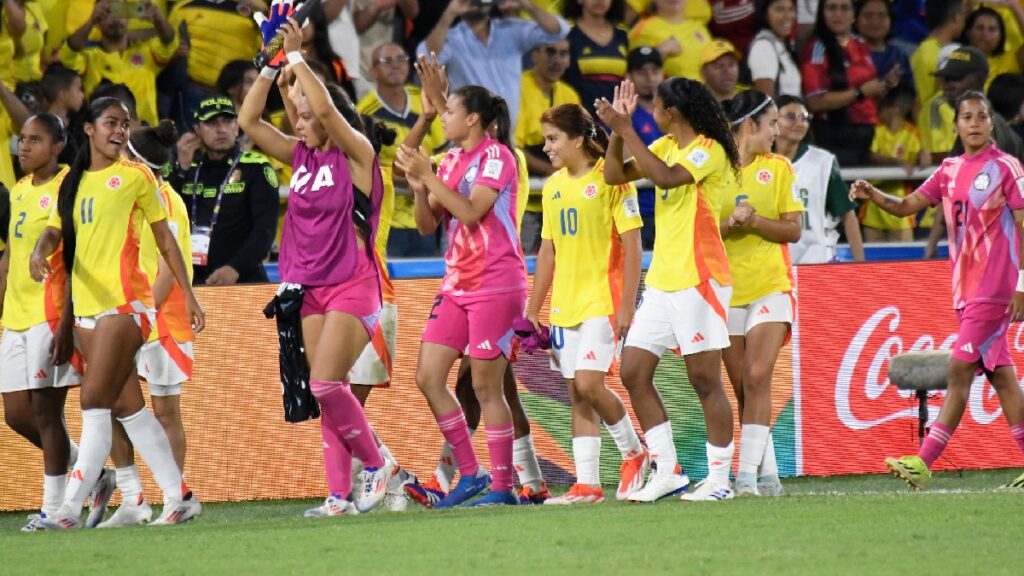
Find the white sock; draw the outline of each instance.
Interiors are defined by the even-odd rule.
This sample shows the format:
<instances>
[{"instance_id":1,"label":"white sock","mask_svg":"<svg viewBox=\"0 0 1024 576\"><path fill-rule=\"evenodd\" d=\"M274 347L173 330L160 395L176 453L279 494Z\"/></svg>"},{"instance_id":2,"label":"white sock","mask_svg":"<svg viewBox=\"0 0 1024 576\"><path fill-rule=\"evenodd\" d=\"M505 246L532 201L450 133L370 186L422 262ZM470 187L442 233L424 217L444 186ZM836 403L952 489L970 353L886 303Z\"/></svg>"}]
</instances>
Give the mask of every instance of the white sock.
<instances>
[{"instance_id":1,"label":"white sock","mask_svg":"<svg viewBox=\"0 0 1024 576\"><path fill-rule=\"evenodd\" d=\"M778 469L772 434L769 430L766 442L766 448L759 467L758 474L758 478L769 477L778 477Z\"/></svg>"},{"instance_id":2,"label":"white sock","mask_svg":"<svg viewBox=\"0 0 1024 576\"><path fill-rule=\"evenodd\" d=\"M68 469L69 471L73 469L77 461L79 453L79 447L69 436L69 448Z\"/></svg>"},{"instance_id":3,"label":"white sock","mask_svg":"<svg viewBox=\"0 0 1024 576\"><path fill-rule=\"evenodd\" d=\"M457 471L457 464L455 458L453 449L448 442L444 442L435 471L435 475L439 483L441 483L442 487L451 486Z\"/></svg>"},{"instance_id":4,"label":"white sock","mask_svg":"<svg viewBox=\"0 0 1024 576\"><path fill-rule=\"evenodd\" d=\"M730 442L726 447L718 447L706 442L706 446L708 465L708 478L720 484L728 484L732 458L734 451L734 443Z\"/></svg>"},{"instance_id":5,"label":"white sock","mask_svg":"<svg viewBox=\"0 0 1024 576\"><path fill-rule=\"evenodd\" d=\"M143 491L140 474L136 465L133 464L129 466L115 469L116 482L117 486L121 493L123 505L137 505L141 502L141 498Z\"/></svg>"},{"instance_id":6,"label":"white sock","mask_svg":"<svg viewBox=\"0 0 1024 576\"><path fill-rule=\"evenodd\" d=\"M543 479L532 438L529 434L513 441L513 465L516 471L521 484L524 488L528 487L535 492L541 490Z\"/></svg>"},{"instance_id":7,"label":"white sock","mask_svg":"<svg viewBox=\"0 0 1024 576\"><path fill-rule=\"evenodd\" d=\"M611 435L624 460L634 457L642 451L642 445L631 420L627 412L620 421L614 424L610 424L606 423L606 428Z\"/></svg>"},{"instance_id":8,"label":"white sock","mask_svg":"<svg viewBox=\"0 0 1024 576\"><path fill-rule=\"evenodd\" d=\"M67 482L67 474L61 474L59 475L44 475L43 503L41 511L48 516L53 514L59 509L65 498L65 490Z\"/></svg>"},{"instance_id":9,"label":"white sock","mask_svg":"<svg viewBox=\"0 0 1024 576\"><path fill-rule=\"evenodd\" d=\"M387 446L382 442L381 443L378 438L378 447L380 452L382 456L385 460L397 463L397 461L395 457Z\"/></svg>"},{"instance_id":10,"label":"white sock","mask_svg":"<svg viewBox=\"0 0 1024 576\"><path fill-rule=\"evenodd\" d=\"M82 431L78 457L67 484L64 503L72 514L79 514L85 501L98 478L111 449L112 439L111 409L93 408L82 410Z\"/></svg>"},{"instance_id":11,"label":"white sock","mask_svg":"<svg viewBox=\"0 0 1024 576\"><path fill-rule=\"evenodd\" d=\"M181 500L183 496L182 476L173 455L166 433L154 415L145 407L135 414L124 418L118 418L135 448L153 474L154 478L164 494L165 500Z\"/></svg>"},{"instance_id":12,"label":"white sock","mask_svg":"<svg viewBox=\"0 0 1024 576\"><path fill-rule=\"evenodd\" d=\"M678 458L675 447L673 435L670 422L668 421L653 427L645 433L648 447L651 453L651 457L656 464L658 473L665 473L670 474L675 473L675 469L678 463Z\"/></svg>"},{"instance_id":13,"label":"white sock","mask_svg":"<svg viewBox=\"0 0 1024 576\"><path fill-rule=\"evenodd\" d=\"M601 445L601 437L586 436L584 437L574 437L572 442L574 459L577 479L577 483L592 486L600 486L599 464Z\"/></svg>"},{"instance_id":14,"label":"white sock","mask_svg":"<svg viewBox=\"0 0 1024 576\"><path fill-rule=\"evenodd\" d=\"M741 428L741 442L738 473L744 475L756 476L758 466L764 457L769 431L769 426L753 424L743 424Z\"/></svg>"}]
</instances>

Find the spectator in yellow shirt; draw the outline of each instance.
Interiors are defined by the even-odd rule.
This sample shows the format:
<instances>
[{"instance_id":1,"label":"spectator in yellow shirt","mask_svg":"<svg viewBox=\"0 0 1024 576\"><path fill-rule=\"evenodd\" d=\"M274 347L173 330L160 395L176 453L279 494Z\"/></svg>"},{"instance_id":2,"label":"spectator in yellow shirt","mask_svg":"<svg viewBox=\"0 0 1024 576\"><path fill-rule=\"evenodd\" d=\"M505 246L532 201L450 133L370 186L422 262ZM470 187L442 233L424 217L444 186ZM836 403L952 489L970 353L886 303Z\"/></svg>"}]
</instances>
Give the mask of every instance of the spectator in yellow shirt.
<instances>
[{"instance_id":1,"label":"spectator in yellow shirt","mask_svg":"<svg viewBox=\"0 0 1024 576\"><path fill-rule=\"evenodd\" d=\"M144 42L130 43L127 35L128 19L124 11L115 9L115 4L109 0L100 0L96 4L91 18L68 38L60 52L60 59L67 67L84 76L84 90L88 96L103 79L127 85L136 98L138 105L137 113L140 121L156 126L158 120L157 103L156 76L172 58L178 46L178 40L175 30L157 6L151 3L147 4L148 16L154 23L158 36ZM89 44L88 39L93 27L99 27L102 39L96 44Z\"/></svg>"},{"instance_id":2,"label":"spectator in yellow shirt","mask_svg":"<svg viewBox=\"0 0 1024 576\"><path fill-rule=\"evenodd\" d=\"M1024 55L1024 45L1016 50L1008 50L1008 44L1006 23L1000 13L985 5L976 9L968 16L963 34L960 39L961 44L978 48L988 57L989 73L985 86L987 91L994 78L1002 74L1021 72L1020 57ZM1014 2L1015 11L1024 19L1024 8Z\"/></svg>"},{"instance_id":3,"label":"spectator in yellow shirt","mask_svg":"<svg viewBox=\"0 0 1024 576\"><path fill-rule=\"evenodd\" d=\"M663 67L666 78L683 77L700 81L700 55L703 49L713 38L704 23L686 18L685 13L686 0L654 0L657 12L641 20L635 25L629 36L631 50L641 46L653 46L662 54L664 61Z\"/></svg>"},{"instance_id":4,"label":"spectator in yellow shirt","mask_svg":"<svg viewBox=\"0 0 1024 576\"><path fill-rule=\"evenodd\" d=\"M884 166L891 165L903 167L909 175L917 167L928 167L932 160L927 149L923 148L920 133L910 120L916 96L910 88L900 86L886 94L879 103L878 113L879 119L870 150L871 164ZM899 217L888 214L872 203L866 203L861 212L865 241L912 241L915 216ZM904 197L914 190L912 181L891 180L874 184L895 197Z\"/></svg>"},{"instance_id":5,"label":"spectator in yellow shirt","mask_svg":"<svg viewBox=\"0 0 1024 576\"><path fill-rule=\"evenodd\" d=\"M570 64L570 49L568 40L561 40L555 43L538 46L531 54L533 68L522 74L520 109L517 118L514 137L516 145L524 151L529 175L546 177L554 173L555 169L544 151L544 138L541 128L541 115L550 108L563 104L581 104L580 99L575 90L561 79ZM541 189L530 193L525 213L520 228L522 247L526 254L535 254L539 248L542 219L542 206Z\"/></svg>"},{"instance_id":6,"label":"spectator in yellow shirt","mask_svg":"<svg viewBox=\"0 0 1024 576\"><path fill-rule=\"evenodd\" d=\"M929 32L927 38L920 44L911 57L911 65L913 72L916 91L920 102L924 105L937 95L941 96L941 88L936 84L933 74L939 66L940 52L944 47L953 43L963 32L967 13L967 9L963 0L926 0L926 22Z\"/></svg>"},{"instance_id":7,"label":"spectator in yellow shirt","mask_svg":"<svg viewBox=\"0 0 1024 576\"><path fill-rule=\"evenodd\" d=\"M37 81L42 77L43 69L43 54L44 42L48 27L43 11L37 2L28 2L24 0L4 0L5 10L13 8L20 8L23 14L20 25L13 28L9 21L0 34L10 34L14 44L14 54L11 63L15 80L19 83ZM18 33L14 33L16 29L21 29Z\"/></svg>"}]
</instances>

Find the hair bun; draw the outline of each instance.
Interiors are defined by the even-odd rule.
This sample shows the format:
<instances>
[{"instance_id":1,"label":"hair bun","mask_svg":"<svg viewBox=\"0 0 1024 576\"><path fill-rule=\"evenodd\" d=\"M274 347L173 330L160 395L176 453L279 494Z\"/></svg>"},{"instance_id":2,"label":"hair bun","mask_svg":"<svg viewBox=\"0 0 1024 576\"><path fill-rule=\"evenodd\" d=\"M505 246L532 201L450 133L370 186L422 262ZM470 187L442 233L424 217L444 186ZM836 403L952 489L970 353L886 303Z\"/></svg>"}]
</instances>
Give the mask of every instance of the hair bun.
<instances>
[{"instance_id":1,"label":"hair bun","mask_svg":"<svg viewBox=\"0 0 1024 576\"><path fill-rule=\"evenodd\" d=\"M178 134L175 123L169 119L162 119L156 127L153 128L153 132L158 142L167 147L171 147L176 145Z\"/></svg>"}]
</instances>

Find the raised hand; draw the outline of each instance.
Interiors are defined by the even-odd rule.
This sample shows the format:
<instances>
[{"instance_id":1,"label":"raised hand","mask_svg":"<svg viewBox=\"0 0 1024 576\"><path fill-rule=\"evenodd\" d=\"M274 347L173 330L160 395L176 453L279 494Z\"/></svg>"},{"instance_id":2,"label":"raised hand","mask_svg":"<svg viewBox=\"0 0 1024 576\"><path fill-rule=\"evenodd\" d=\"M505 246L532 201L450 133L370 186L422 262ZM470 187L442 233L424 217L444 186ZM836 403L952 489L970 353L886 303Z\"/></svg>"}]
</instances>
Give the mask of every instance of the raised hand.
<instances>
[{"instance_id":1,"label":"raised hand","mask_svg":"<svg viewBox=\"0 0 1024 576\"><path fill-rule=\"evenodd\" d=\"M398 149L396 154L395 165L411 180L421 180L432 172L429 159L419 151L406 145L401 145Z\"/></svg>"},{"instance_id":2,"label":"raised hand","mask_svg":"<svg viewBox=\"0 0 1024 576\"><path fill-rule=\"evenodd\" d=\"M430 107L437 113L443 111L445 107L448 88L448 81L444 67L438 64L436 54L432 52L429 57L421 54L415 63L416 71L421 81L422 91L430 103Z\"/></svg>"},{"instance_id":3,"label":"raised hand","mask_svg":"<svg viewBox=\"0 0 1024 576\"><path fill-rule=\"evenodd\" d=\"M628 78L622 81L619 86L615 87L613 93L613 107L620 112L632 116L637 107L637 97L634 83Z\"/></svg>"},{"instance_id":4,"label":"raised hand","mask_svg":"<svg viewBox=\"0 0 1024 576\"><path fill-rule=\"evenodd\" d=\"M269 17L260 12L253 13L253 18L259 27L263 38L263 47L265 50L267 46L276 35L278 30L287 23L290 15L296 10L288 0L274 0L270 6ZM279 68L284 61L284 49L273 56L268 64L270 67Z\"/></svg>"},{"instance_id":5,"label":"raised hand","mask_svg":"<svg viewBox=\"0 0 1024 576\"><path fill-rule=\"evenodd\" d=\"M599 119L615 133L621 135L626 131L632 129L632 122L631 117L628 113L616 109L611 102L604 98L595 101L595 110Z\"/></svg>"},{"instance_id":6,"label":"raised hand","mask_svg":"<svg viewBox=\"0 0 1024 576\"><path fill-rule=\"evenodd\" d=\"M302 42L302 34L301 27L294 18L289 17L286 23L282 25L279 29L284 38L283 51L286 54L290 52L296 52L300 51Z\"/></svg>"}]
</instances>

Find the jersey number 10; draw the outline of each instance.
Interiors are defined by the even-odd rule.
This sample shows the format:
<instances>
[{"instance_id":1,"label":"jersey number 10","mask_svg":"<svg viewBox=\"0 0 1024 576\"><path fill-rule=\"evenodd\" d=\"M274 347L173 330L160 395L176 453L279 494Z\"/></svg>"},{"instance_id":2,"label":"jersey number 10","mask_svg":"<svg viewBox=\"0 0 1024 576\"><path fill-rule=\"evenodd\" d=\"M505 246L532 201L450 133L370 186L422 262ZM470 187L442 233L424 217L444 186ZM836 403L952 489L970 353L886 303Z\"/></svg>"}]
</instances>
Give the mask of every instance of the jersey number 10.
<instances>
[{"instance_id":1,"label":"jersey number 10","mask_svg":"<svg viewBox=\"0 0 1024 576\"><path fill-rule=\"evenodd\" d=\"M578 214L576 208L560 209L560 216L561 232L563 236L570 235L576 235L578 228Z\"/></svg>"}]
</instances>

